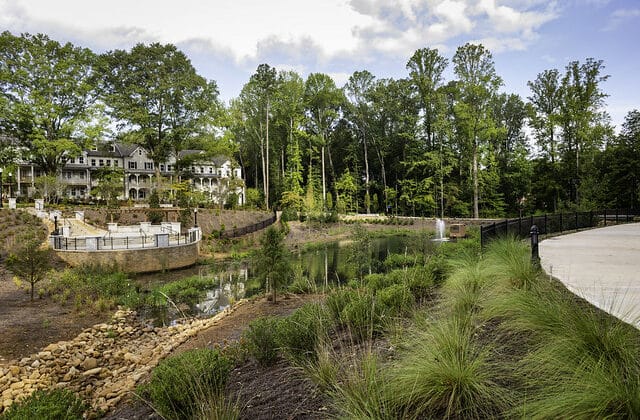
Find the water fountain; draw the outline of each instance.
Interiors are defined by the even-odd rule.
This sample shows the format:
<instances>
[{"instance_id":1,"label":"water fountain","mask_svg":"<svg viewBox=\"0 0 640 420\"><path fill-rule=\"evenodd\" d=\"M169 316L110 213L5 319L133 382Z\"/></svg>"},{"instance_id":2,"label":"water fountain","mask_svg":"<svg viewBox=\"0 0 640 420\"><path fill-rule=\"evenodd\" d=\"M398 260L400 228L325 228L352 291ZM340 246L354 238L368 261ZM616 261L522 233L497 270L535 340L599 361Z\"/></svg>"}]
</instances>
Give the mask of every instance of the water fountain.
<instances>
[{"instance_id":1,"label":"water fountain","mask_svg":"<svg viewBox=\"0 0 640 420\"><path fill-rule=\"evenodd\" d=\"M442 242L447 240L448 242L449 238L445 237L445 224L444 220L437 218L435 224L435 228L436 228L434 241Z\"/></svg>"}]
</instances>

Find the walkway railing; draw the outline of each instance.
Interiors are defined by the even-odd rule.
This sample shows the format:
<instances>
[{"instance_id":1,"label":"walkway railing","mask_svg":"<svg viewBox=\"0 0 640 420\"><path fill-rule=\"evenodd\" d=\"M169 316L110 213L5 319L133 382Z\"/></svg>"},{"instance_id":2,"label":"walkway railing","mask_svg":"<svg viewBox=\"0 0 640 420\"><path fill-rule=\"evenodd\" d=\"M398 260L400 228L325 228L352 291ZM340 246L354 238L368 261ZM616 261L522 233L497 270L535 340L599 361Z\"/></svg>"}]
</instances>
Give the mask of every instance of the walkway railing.
<instances>
[{"instance_id":1,"label":"walkway railing","mask_svg":"<svg viewBox=\"0 0 640 420\"><path fill-rule=\"evenodd\" d=\"M118 250L135 249L160 248L185 245L196 242L200 239L200 232L198 229L192 230L184 234L165 234L126 236L81 237L73 237L51 236L51 242L53 249L61 251L86 251Z\"/></svg>"},{"instance_id":2,"label":"walkway railing","mask_svg":"<svg viewBox=\"0 0 640 420\"><path fill-rule=\"evenodd\" d=\"M483 247L492 240L499 237L510 235L523 239L529 237L533 225L537 226L539 235L550 234L595 227L601 225L625 223L633 222L640 213L636 208L631 210L609 209L605 209L597 211L562 213L508 219L481 226L481 245Z\"/></svg>"}]
</instances>

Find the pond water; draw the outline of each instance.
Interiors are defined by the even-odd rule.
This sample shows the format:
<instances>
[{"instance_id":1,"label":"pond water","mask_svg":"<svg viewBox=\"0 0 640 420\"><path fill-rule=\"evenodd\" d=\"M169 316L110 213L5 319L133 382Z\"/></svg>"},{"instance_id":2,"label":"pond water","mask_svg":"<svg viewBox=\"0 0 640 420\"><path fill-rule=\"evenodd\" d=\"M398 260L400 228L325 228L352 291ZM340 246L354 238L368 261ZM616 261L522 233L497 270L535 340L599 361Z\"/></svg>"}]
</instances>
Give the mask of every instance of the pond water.
<instances>
[{"instance_id":1,"label":"pond water","mask_svg":"<svg viewBox=\"0 0 640 420\"><path fill-rule=\"evenodd\" d=\"M208 265L201 265L169 272L143 275L136 278L145 290L150 290L156 286L194 276L211 281L211 288L204 291L205 297L196 304L189 307L177 305L169 305L169 307L145 308L140 311L142 318L153 319L156 324L170 324L173 320L187 316L210 316L227 308L238 300L265 292L262 283L256 276L256 268L250 260L241 262L224 262ZM293 277L305 279L321 289L331 284L337 284L346 282L355 276L355 270L349 260L352 250L353 244L332 242L309 251L292 254ZM389 254L411 252L411 247L415 245L411 237L398 235L372 240L371 272L380 272L382 263Z\"/></svg>"}]
</instances>

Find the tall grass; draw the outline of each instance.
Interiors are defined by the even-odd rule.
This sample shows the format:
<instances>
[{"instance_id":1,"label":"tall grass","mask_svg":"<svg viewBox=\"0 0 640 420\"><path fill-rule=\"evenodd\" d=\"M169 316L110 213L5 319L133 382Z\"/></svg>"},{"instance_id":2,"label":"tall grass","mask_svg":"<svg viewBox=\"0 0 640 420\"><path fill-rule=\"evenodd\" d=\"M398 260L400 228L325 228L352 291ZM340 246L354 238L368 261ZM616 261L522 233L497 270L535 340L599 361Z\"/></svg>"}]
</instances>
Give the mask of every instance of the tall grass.
<instances>
[{"instance_id":1,"label":"tall grass","mask_svg":"<svg viewBox=\"0 0 640 420\"><path fill-rule=\"evenodd\" d=\"M485 418L497 416L511 406L507 390L498 383L500 369L487 360L490 349L479 346L473 338L475 332L468 318L460 317L438 320L426 331L418 332L412 341L411 350L391 370L389 382L389 395L393 396L393 401L400 411L414 413L417 418Z\"/></svg>"}]
</instances>

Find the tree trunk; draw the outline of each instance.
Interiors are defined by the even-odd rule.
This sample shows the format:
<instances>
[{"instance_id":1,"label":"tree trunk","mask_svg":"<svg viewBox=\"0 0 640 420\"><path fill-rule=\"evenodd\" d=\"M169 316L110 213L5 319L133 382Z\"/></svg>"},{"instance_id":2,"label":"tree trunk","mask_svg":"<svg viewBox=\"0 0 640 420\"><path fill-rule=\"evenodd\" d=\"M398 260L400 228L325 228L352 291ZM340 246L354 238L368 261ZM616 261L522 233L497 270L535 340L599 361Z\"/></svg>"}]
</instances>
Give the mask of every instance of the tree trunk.
<instances>
[{"instance_id":1,"label":"tree trunk","mask_svg":"<svg viewBox=\"0 0 640 420\"><path fill-rule=\"evenodd\" d=\"M473 182L473 217L477 220L479 217L479 203L478 205L479 197L479 191L478 168L478 155L477 136L474 137L473 154L472 172Z\"/></svg>"},{"instance_id":2,"label":"tree trunk","mask_svg":"<svg viewBox=\"0 0 640 420\"><path fill-rule=\"evenodd\" d=\"M265 186L265 201L266 209L269 210L269 188L270 190L269 181L269 177L270 179L269 172L269 101L267 98L266 111L266 157L265 180L264 179Z\"/></svg>"},{"instance_id":3,"label":"tree trunk","mask_svg":"<svg viewBox=\"0 0 640 420\"><path fill-rule=\"evenodd\" d=\"M365 130L363 130L363 140L364 152L365 174L365 185L366 197L368 197L368 200L366 200L366 213L369 214L370 212L370 184L369 186L370 178L369 173L368 154L366 136Z\"/></svg>"},{"instance_id":4,"label":"tree trunk","mask_svg":"<svg viewBox=\"0 0 640 420\"><path fill-rule=\"evenodd\" d=\"M326 210L326 189L325 168L325 146L323 141L323 144L321 148L321 156L322 178L322 187L323 211Z\"/></svg>"}]
</instances>

